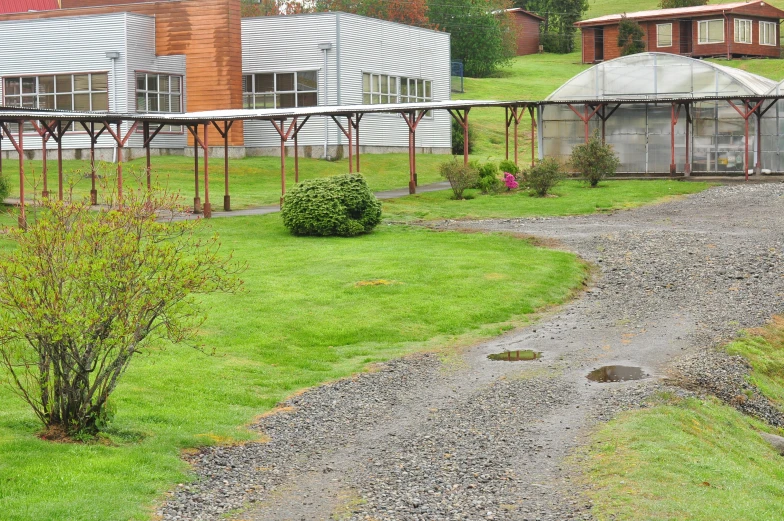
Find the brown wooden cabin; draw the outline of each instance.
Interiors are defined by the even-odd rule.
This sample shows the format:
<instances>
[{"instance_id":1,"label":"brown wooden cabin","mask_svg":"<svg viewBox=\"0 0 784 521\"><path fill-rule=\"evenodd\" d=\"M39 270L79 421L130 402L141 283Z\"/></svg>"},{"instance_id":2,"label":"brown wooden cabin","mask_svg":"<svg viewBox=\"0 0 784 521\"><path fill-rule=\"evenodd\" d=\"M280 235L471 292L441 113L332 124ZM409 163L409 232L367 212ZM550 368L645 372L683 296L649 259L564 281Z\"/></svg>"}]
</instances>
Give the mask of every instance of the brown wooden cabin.
<instances>
[{"instance_id":1,"label":"brown wooden cabin","mask_svg":"<svg viewBox=\"0 0 784 521\"><path fill-rule=\"evenodd\" d=\"M507 9L507 11L513 19L516 30L517 54L519 56L534 54L539 53L540 39L540 26L545 18L520 8L514 8L512 9Z\"/></svg>"},{"instance_id":2,"label":"brown wooden cabin","mask_svg":"<svg viewBox=\"0 0 784 521\"><path fill-rule=\"evenodd\" d=\"M725 4L643 11L631 13L608 15L575 23L582 30L582 63L596 63L620 57L621 49L618 44L619 24L623 16L640 24L645 34L644 41L646 51L671 53L699 58L704 57L758 57L779 58L781 54L779 24L784 17L784 11L763 2L736 2Z\"/></svg>"}]
</instances>

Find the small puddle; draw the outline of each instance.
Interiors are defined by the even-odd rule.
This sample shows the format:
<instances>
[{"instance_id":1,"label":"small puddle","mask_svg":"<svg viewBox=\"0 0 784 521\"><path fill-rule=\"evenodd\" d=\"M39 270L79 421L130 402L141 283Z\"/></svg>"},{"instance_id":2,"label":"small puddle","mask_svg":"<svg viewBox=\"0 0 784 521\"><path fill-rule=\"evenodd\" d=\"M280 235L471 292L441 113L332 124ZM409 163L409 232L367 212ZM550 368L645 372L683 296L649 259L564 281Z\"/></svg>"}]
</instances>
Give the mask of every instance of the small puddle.
<instances>
[{"instance_id":1,"label":"small puddle","mask_svg":"<svg viewBox=\"0 0 784 521\"><path fill-rule=\"evenodd\" d=\"M532 361L541 358L542 353L531 350L518 350L516 351L507 351L500 353L488 355L488 359L495 361L505 361L509 362L528 361Z\"/></svg>"},{"instance_id":2,"label":"small puddle","mask_svg":"<svg viewBox=\"0 0 784 521\"><path fill-rule=\"evenodd\" d=\"M591 381L601 383L621 382L642 379L649 375L645 374L641 367L615 366L605 366L588 373L587 378Z\"/></svg>"}]
</instances>

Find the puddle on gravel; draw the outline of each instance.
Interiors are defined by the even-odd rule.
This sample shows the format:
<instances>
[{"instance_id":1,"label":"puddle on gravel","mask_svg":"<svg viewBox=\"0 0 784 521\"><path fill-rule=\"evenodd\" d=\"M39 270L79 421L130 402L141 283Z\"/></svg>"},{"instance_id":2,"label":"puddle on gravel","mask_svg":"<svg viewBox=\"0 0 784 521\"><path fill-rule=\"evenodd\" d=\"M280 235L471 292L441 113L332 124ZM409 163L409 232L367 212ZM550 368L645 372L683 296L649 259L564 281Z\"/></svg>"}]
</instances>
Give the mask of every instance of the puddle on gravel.
<instances>
[{"instance_id":1,"label":"puddle on gravel","mask_svg":"<svg viewBox=\"0 0 784 521\"><path fill-rule=\"evenodd\" d=\"M642 379L650 375L645 374L640 367L618 366L605 366L588 373L587 378L591 381L601 383L606 383L621 382Z\"/></svg>"},{"instance_id":2,"label":"puddle on gravel","mask_svg":"<svg viewBox=\"0 0 784 521\"><path fill-rule=\"evenodd\" d=\"M528 361L532 361L541 358L542 353L531 350L519 350L515 351L505 351L501 353L488 355L488 359L495 361L505 361L509 362Z\"/></svg>"}]
</instances>

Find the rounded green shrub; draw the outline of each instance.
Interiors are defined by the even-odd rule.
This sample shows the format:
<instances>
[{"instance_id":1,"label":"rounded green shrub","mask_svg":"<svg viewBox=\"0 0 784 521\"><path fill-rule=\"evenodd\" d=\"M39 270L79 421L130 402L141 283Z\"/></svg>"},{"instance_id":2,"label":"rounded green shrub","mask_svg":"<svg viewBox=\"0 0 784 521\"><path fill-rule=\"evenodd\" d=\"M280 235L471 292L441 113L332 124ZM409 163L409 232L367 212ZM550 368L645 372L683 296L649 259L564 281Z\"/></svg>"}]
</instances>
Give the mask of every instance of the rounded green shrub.
<instances>
[{"instance_id":1,"label":"rounded green shrub","mask_svg":"<svg viewBox=\"0 0 784 521\"><path fill-rule=\"evenodd\" d=\"M370 232L381 221L381 204L371 191L361 174L345 174L339 176L305 181L295 186L285 197L281 213L284 225L295 235L308 236L339 236L350 237Z\"/></svg>"}]
</instances>

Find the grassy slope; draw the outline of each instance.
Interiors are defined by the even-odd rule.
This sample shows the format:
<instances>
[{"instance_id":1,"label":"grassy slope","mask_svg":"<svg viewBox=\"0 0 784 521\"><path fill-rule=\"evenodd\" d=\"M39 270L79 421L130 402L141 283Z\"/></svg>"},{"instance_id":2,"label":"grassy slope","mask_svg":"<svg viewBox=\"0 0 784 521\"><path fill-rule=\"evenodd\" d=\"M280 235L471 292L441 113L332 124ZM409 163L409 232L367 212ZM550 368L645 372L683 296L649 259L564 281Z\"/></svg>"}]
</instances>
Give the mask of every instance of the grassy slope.
<instances>
[{"instance_id":1,"label":"grassy slope","mask_svg":"<svg viewBox=\"0 0 784 521\"><path fill-rule=\"evenodd\" d=\"M599 430L587 461L598 518L635 521L653 519L688 519L696 521L735 520L764 521L784 518L784 474L778 454L759 437L759 431L771 431L770 427L747 417L733 409L714 400L673 400L647 410L626 413ZM784 410L784 318L777 317L769 327L743 335L726 347L729 352L747 357L753 368L749 380Z\"/></svg>"},{"instance_id":2,"label":"grassy slope","mask_svg":"<svg viewBox=\"0 0 784 521\"><path fill-rule=\"evenodd\" d=\"M123 520L148 518L145 507L173 484L186 479L186 466L179 458L180 449L231 439L248 439L252 434L240 427L293 391L352 374L370 362L387 359L422 347L444 345L498 334L509 320L518 320L542 306L561 301L583 279L584 271L571 254L534 248L524 241L501 235L440 233L400 226L382 226L374 234L354 239L295 239L284 230L277 215L263 217L216 220L211 225L237 257L248 262L245 292L237 296L217 295L205 299L210 315L201 337L207 351L216 349L214 357L180 346L152 352L136 360L112 398L118 414L109 435L118 445L56 445L36 439L37 423L24 405L4 387L0 387L0 515L4 520ZM394 285L355 287L356 282L374 279L395 281Z\"/></svg>"}]
</instances>

